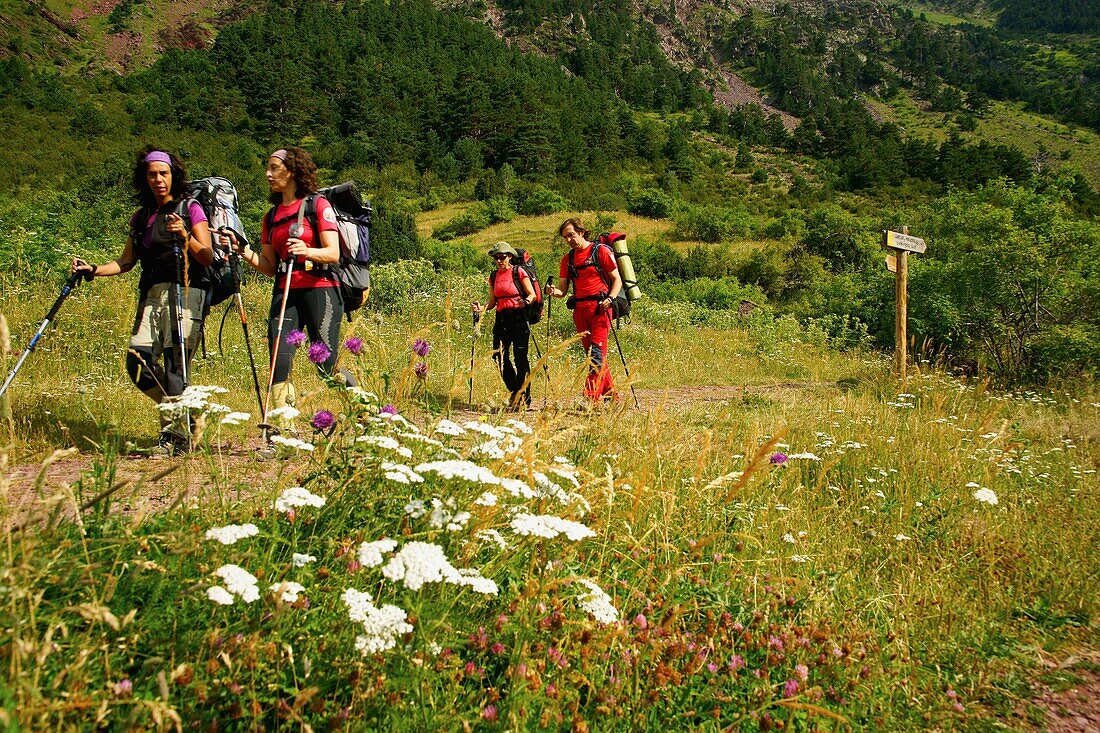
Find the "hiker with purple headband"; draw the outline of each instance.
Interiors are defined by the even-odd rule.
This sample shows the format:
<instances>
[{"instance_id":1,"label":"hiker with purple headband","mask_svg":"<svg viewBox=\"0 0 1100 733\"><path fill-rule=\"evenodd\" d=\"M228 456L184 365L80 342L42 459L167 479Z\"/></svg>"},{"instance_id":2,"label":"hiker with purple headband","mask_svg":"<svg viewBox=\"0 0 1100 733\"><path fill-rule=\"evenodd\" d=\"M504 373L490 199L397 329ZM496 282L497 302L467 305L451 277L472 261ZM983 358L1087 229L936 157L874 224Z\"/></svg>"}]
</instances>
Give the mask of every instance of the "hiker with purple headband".
<instances>
[{"instance_id":1,"label":"hiker with purple headband","mask_svg":"<svg viewBox=\"0 0 1100 733\"><path fill-rule=\"evenodd\" d=\"M204 301L209 284L207 268L214 259L207 219L201 205L187 197L187 174L177 156L153 147L147 147L137 155L131 181L139 208L130 219L128 237L122 253L112 261L100 264L90 264L78 258L73 260L72 270L85 272L94 277L114 276L127 273L137 264L141 265L138 306L126 357L127 372L136 386L158 404L181 394L186 386L188 366L201 334ZM171 454L188 450L191 446L191 425L187 416L160 410L161 422L160 444L152 453ZM183 362L177 342L177 326L183 333ZM178 251L187 253L185 257L176 256Z\"/></svg>"}]
</instances>

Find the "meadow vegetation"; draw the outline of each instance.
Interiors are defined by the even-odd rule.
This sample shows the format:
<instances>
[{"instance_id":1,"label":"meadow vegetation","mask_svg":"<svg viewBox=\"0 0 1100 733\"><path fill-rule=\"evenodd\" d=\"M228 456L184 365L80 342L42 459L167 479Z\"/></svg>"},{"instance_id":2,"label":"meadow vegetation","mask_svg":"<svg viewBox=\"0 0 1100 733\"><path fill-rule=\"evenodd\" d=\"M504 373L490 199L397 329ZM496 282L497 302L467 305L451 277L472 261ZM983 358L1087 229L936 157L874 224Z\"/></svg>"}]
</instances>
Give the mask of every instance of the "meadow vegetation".
<instances>
[{"instance_id":1,"label":"meadow vegetation","mask_svg":"<svg viewBox=\"0 0 1100 733\"><path fill-rule=\"evenodd\" d=\"M1025 727L1043 720L1029 690L1036 679L1060 689L1078 679L1075 667L1046 666L1095 644L1100 400L1095 392L1011 391L957 379L926 360L900 389L882 356L860 348L838 351L824 331L766 313L707 324L719 311L645 300L619 335L644 407L635 410L625 385L622 402L596 413L572 409L584 373L564 309L552 312L546 373L535 367L536 412L495 413L504 396L481 333L474 372L474 406L465 404L472 330L467 303L482 293L482 276L435 276L430 266L404 262L375 267L379 303L345 331L365 344L340 360L362 379L363 392L327 389L301 360L300 440L261 483L246 450L254 441L253 421L222 423L228 412L255 412L238 325L227 323L224 355L196 361L195 383L226 387L201 408L205 450L191 458L137 463L146 481L125 484L118 472L135 470L126 444L154 441L156 421L121 369L130 287L119 279L82 286L14 386L2 499L6 536L0 612L8 641L0 647L7 674L0 688L4 723L34 728L79 726L272 728L283 723L333 729L656 729L671 725L703 730L832 729L987 730L994 723ZM74 480L28 479L30 465L66 444L85 450L86 467ZM25 333L52 298L37 289L6 289L2 308L16 333ZM253 283L245 293L254 310L266 302L267 286ZM320 411L333 413L333 428L310 429ZM431 345L424 358L410 351L416 338ZM421 359L430 367L422 381L412 367Z\"/></svg>"}]
</instances>

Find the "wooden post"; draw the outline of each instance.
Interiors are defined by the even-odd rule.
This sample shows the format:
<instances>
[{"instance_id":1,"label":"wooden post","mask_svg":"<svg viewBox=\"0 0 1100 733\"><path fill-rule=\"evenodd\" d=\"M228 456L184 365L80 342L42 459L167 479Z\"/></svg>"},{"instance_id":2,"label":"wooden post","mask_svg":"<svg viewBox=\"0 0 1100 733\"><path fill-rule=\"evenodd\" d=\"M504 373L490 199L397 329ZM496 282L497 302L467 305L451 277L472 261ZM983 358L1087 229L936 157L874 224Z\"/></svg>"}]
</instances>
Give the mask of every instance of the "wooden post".
<instances>
[{"instance_id":1,"label":"wooden post","mask_svg":"<svg viewBox=\"0 0 1100 733\"><path fill-rule=\"evenodd\" d=\"M908 251L899 249L896 253L896 297L895 332L895 360L896 372L904 390L906 382L907 358L907 290L908 268ZM908 234L908 227L904 225L901 229L902 234Z\"/></svg>"}]
</instances>

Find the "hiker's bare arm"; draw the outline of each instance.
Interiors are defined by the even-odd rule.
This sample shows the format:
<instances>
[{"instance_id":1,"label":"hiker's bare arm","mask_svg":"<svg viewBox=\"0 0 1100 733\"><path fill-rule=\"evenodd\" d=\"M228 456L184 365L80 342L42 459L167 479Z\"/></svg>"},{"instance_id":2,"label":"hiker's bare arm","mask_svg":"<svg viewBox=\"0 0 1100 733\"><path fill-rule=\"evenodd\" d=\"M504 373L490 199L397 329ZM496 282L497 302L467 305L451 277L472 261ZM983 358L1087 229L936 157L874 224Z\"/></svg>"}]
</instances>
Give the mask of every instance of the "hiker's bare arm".
<instances>
[{"instance_id":1,"label":"hiker's bare arm","mask_svg":"<svg viewBox=\"0 0 1100 733\"><path fill-rule=\"evenodd\" d=\"M198 263L204 266L209 266L213 261L213 252L210 235L209 226L207 222L197 222L193 227L191 231L191 235L187 243L188 249Z\"/></svg>"},{"instance_id":2,"label":"hiker's bare arm","mask_svg":"<svg viewBox=\"0 0 1100 733\"><path fill-rule=\"evenodd\" d=\"M339 236L336 231L321 231L320 235L321 247L310 247L301 240L296 238L288 239L288 253L294 256L299 256L319 264L335 264L339 262L340 253Z\"/></svg>"},{"instance_id":3,"label":"hiker's bare arm","mask_svg":"<svg viewBox=\"0 0 1100 733\"><path fill-rule=\"evenodd\" d=\"M559 278L557 286L552 285L549 291L552 296L561 298L566 296L568 287L568 280L564 278Z\"/></svg>"},{"instance_id":4,"label":"hiker's bare arm","mask_svg":"<svg viewBox=\"0 0 1100 733\"><path fill-rule=\"evenodd\" d=\"M136 261L133 251L132 240L128 238L123 252L117 259L98 265L90 264L79 258L74 258L71 270L75 272L83 270L91 273L93 277L121 275L133 269Z\"/></svg>"},{"instance_id":5,"label":"hiker's bare arm","mask_svg":"<svg viewBox=\"0 0 1100 733\"><path fill-rule=\"evenodd\" d=\"M523 278L521 281L526 294L525 301L529 303L535 301L535 294L533 286L529 278Z\"/></svg>"},{"instance_id":6,"label":"hiker's bare arm","mask_svg":"<svg viewBox=\"0 0 1100 733\"><path fill-rule=\"evenodd\" d=\"M251 248L242 240L235 236L233 232L227 230L220 232L220 235L229 241L231 245L238 253L243 260L260 273L273 278L275 271L275 257L273 246L268 242L262 242L261 251L257 252Z\"/></svg>"},{"instance_id":7,"label":"hiker's bare arm","mask_svg":"<svg viewBox=\"0 0 1100 733\"><path fill-rule=\"evenodd\" d=\"M609 292L609 298L614 299L619 293L622 286L622 279L617 267L615 267L610 274L610 278L611 282Z\"/></svg>"}]
</instances>

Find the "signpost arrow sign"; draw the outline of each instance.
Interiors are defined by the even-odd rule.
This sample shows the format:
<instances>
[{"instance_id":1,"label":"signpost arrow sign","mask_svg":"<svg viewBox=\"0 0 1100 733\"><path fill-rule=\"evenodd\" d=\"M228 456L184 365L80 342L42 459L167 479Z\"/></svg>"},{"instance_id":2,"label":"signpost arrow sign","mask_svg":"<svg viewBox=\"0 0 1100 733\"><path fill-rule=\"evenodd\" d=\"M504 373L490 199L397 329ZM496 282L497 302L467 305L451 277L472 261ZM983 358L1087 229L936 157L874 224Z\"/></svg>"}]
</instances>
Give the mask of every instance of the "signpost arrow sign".
<instances>
[{"instance_id":1,"label":"signpost arrow sign","mask_svg":"<svg viewBox=\"0 0 1100 733\"><path fill-rule=\"evenodd\" d=\"M883 232L883 246L889 248L918 253L924 253L927 248L925 240L907 234L885 230Z\"/></svg>"}]
</instances>

